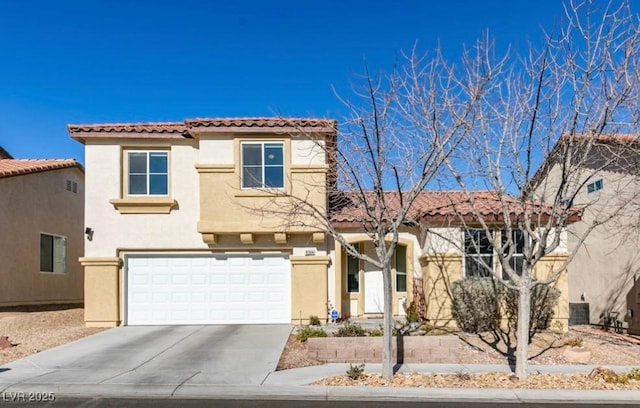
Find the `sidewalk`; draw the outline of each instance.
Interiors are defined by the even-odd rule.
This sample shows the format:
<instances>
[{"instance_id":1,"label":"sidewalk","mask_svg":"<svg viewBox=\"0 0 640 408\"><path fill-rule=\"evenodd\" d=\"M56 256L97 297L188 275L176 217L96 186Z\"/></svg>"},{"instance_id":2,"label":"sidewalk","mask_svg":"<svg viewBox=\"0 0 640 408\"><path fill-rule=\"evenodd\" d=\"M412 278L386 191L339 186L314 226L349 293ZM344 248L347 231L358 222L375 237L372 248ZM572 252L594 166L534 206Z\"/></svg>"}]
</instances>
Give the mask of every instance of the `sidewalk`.
<instances>
[{"instance_id":1,"label":"sidewalk","mask_svg":"<svg viewBox=\"0 0 640 408\"><path fill-rule=\"evenodd\" d=\"M56 397L92 396L97 397L156 397L207 398L311 400L415 401L469 401L493 403L498 402L546 402L569 403L576 402L629 404L640 405L640 391L540 390L516 389L473 389L366 387L331 387L306 385L322 378L344 374L350 364L327 364L318 366L270 372L260 385L215 384L163 381L160 375L157 382L147 384L109 383L95 383L91 381L89 373L77 372L76 383L56 384L49 383L41 376L31 376L26 372L14 378L15 382L5 383L6 378L0 375L0 391L4 393L55 393ZM509 366L492 365L419 364L401 366L399 372L451 373L510 372ZM535 370L540 372L563 373L590 372L595 366L536 366ZM617 372L624 372L633 367L619 366L609 366ZM378 364L369 364L366 371L379 371L382 367Z\"/></svg>"}]
</instances>

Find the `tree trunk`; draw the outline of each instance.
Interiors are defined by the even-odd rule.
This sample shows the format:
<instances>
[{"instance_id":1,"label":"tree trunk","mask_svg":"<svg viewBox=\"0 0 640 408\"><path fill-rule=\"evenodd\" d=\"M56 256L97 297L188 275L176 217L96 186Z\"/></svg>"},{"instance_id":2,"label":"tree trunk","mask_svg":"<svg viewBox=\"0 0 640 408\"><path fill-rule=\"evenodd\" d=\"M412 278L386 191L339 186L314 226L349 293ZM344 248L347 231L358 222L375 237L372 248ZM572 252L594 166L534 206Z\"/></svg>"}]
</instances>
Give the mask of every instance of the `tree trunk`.
<instances>
[{"instance_id":1,"label":"tree trunk","mask_svg":"<svg viewBox=\"0 0 640 408\"><path fill-rule=\"evenodd\" d=\"M392 346L394 323L392 312L392 306L393 302L391 278L391 269L389 264L383 266L383 292L384 311L383 334L383 350L382 373L382 378L389 379L393 377L393 373L394 363L392 357Z\"/></svg>"},{"instance_id":2,"label":"tree trunk","mask_svg":"<svg viewBox=\"0 0 640 408\"><path fill-rule=\"evenodd\" d=\"M530 311L531 297L530 278L526 278L527 271L524 271L520 284L518 286L518 308L517 331L516 360L515 375L522 381L527 380L528 370L528 347L529 341Z\"/></svg>"}]
</instances>

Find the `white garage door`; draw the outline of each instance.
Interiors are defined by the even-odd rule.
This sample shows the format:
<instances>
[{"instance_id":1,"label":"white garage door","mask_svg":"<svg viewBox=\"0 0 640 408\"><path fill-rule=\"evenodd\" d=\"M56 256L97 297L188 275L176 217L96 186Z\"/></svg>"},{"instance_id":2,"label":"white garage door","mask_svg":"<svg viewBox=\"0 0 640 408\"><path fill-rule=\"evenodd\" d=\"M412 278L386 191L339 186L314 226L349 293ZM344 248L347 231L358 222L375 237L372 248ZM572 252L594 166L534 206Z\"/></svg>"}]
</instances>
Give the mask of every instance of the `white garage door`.
<instances>
[{"instance_id":1,"label":"white garage door","mask_svg":"<svg viewBox=\"0 0 640 408\"><path fill-rule=\"evenodd\" d=\"M175 255L149 256L127 255L126 260L126 325L201 324L290 323L290 265L287 257L282 255L257 255L193 256Z\"/></svg>"}]
</instances>

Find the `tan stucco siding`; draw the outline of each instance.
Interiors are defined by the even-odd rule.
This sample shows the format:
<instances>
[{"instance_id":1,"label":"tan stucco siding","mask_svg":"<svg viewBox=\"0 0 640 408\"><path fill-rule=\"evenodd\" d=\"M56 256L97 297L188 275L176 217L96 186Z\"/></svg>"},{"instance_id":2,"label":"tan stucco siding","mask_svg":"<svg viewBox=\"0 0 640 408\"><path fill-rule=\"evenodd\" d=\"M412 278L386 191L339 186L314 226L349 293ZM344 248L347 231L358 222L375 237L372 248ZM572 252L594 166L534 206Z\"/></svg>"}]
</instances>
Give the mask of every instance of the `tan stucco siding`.
<instances>
[{"instance_id":1,"label":"tan stucco siding","mask_svg":"<svg viewBox=\"0 0 640 408\"><path fill-rule=\"evenodd\" d=\"M84 175L80 169L70 168L37 173L0 179L0 259L0 275L2 282L0 286L0 305L76 302L83 302L83 274L78 259L83 254L84 238L83 216L84 212ZM66 273L40 272L40 233L67 237ZM67 180L77 184L77 192L67 191Z\"/></svg>"}]
</instances>

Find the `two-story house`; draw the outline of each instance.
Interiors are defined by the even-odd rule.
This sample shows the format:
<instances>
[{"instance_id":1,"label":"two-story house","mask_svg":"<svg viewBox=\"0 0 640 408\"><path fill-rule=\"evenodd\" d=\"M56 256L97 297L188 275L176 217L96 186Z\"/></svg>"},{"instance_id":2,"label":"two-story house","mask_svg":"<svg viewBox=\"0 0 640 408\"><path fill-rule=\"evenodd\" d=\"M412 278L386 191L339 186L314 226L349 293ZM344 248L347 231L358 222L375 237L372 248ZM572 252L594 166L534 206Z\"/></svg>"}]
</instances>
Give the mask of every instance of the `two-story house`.
<instances>
[{"instance_id":1,"label":"two-story house","mask_svg":"<svg viewBox=\"0 0 640 408\"><path fill-rule=\"evenodd\" d=\"M588 323L603 324L603 316L613 313L620 321L626 321L630 332L640 333L640 285L636 284L640 277L640 248L638 238L640 231L638 212L640 201L640 144L636 135L615 134L611 135L567 135L561 138L534 178L537 193L540 198L549 201L561 193L565 202L583 210L581 220L568 226L568 250L575 254L568 277L569 300L577 312L588 308ZM580 319L580 313L576 313L577 323L587 323Z\"/></svg>"},{"instance_id":2,"label":"two-story house","mask_svg":"<svg viewBox=\"0 0 640 408\"><path fill-rule=\"evenodd\" d=\"M330 217L335 229L366 253L373 253L373 245L363 231L358 208L328 209L327 187L336 188L335 167L331 153L337 139L337 124L334 120L282 118L230 118L221 119L188 119L183 122L165 123L69 125L71 136L85 145L86 177L86 204L85 225L93 237L85 242L85 255L81 260L85 273L85 318L88 325L101 326L157 324L304 323L313 315L324 318L331 306L345 316L379 316L382 311L382 272L350 256L327 234L324 226L312 218L288 223L286 211L268 211L281 203L283 209L290 205L287 196L299 197ZM406 300L417 299L428 308L428 317L438 324L450 321L449 281L480 273L472 260L480 256L495 264L490 248L483 246L484 253L474 253L464 241L476 235L456 223L451 205L467 198L462 192L423 192L415 204L414 216L436 233L423 233L428 229L409 224L402 232L393 263L393 313L402 316ZM539 265L541 271L567 258L565 245ZM494 208L499 199L493 194L479 192L474 199L485 208ZM567 307L560 306L556 317L567 320ZM453 238L449 241L439 238L448 234Z\"/></svg>"},{"instance_id":3,"label":"two-story house","mask_svg":"<svg viewBox=\"0 0 640 408\"><path fill-rule=\"evenodd\" d=\"M78 258L82 255L85 237L83 228L84 200L84 173L81 164L72 159L16 159L0 146L0 280L0 306L36 304L83 303L83 273Z\"/></svg>"}]
</instances>

